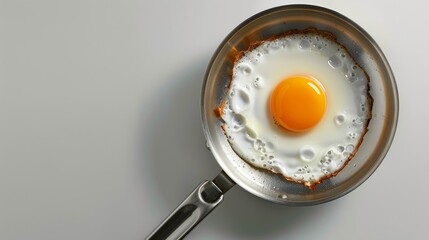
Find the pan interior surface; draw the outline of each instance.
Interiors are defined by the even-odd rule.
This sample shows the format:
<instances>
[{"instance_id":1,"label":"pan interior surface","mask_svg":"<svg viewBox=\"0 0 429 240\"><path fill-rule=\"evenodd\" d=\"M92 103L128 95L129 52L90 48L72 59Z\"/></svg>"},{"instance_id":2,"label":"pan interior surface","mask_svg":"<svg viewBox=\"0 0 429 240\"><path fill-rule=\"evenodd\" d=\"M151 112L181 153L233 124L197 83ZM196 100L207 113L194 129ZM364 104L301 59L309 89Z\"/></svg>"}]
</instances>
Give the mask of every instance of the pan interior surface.
<instances>
[{"instance_id":1,"label":"pan interior surface","mask_svg":"<svg viewBox=\"0 0 429 240\"><path fill-rule=\"evenodd\" d=\"M267 10L248 19L231 32L220 45L214 54L208 67L204 81L202 92L202 115L203 125L208 147L224 171L239 185L253 194L271 201L288 205L314 205L338 198L353 190L367 179L376 169L382 161L388 150L393 139L397 123L398 113L398 96L394 77L387 61L382 52L373 39L359 26L347 18L331 10L319 7L307 5L288 5ZM338 42L347 48L350 54L354 59L367 73L370 79L370 92L374 100L369 130L365 136L361 146L349 164L334 177L323 181L313 191L301 184L290 182L278 175L254 168L239 157L232 149L227 140L221 127L222 122L213 111L221 104L228 89L235 53L246 50L250 43L266 39L293 29L303 30L310 27L331 32L336 36Z\"/></svg>"}]
</instances>

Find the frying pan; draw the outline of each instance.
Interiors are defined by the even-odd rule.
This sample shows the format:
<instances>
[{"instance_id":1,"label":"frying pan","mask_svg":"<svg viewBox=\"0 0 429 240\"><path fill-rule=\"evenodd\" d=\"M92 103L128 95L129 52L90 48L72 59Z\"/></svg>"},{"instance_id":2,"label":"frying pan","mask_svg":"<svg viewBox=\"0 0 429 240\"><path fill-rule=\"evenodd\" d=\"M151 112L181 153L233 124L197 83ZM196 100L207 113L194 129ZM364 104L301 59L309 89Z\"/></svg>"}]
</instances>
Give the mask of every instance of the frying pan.
<instances>
[{"instance_id":1,"label":"frying pan","mask_svg":"<svg viewBox=\"0 0 429 240\"><path fill-rule=\"evenodd\" d=\"M266 10L251 17L235 28L223 41L215 52L208 66L203 83L201 103L202 123L208 147L223 170L212 180L203 181L146 239L181 239L209 213L222 202L225 193L236 184L253 194L269 201L286 205L301 206L318 204L333 200L345 195L360 185L373 173L383 160L392 142L397 125L399 105L396 85L392 71L382 51L365 30L346 17L334 11L321 7L309 5L287 5ZM268 38L293 29L303 29L313 27L331 32L337 37L337 41L348 49L351 55L359 65L365 69L370 79L370 92L374 101L369 129L357 153L345 168L336 176L322 182L313 191L300 184L287 181L278 175L256 169L245 162L234 152L229 144L221 127L222 122L212 111L219 106L228 90L235 53L247 49L250 43Z\"/></svg>"}]
</instances>

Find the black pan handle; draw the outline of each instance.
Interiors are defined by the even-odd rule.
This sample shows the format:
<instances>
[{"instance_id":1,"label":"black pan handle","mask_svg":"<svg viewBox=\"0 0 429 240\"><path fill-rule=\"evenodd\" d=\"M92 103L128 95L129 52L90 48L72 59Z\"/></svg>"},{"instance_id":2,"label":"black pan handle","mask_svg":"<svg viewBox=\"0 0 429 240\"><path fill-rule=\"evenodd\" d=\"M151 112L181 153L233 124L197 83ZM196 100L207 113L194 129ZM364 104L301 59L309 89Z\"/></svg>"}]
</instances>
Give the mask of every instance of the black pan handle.
<instances>
[{"instance_id":1,"label":"black pan handle","mask_svg":"<svg viewBox=\"0 0 429 240\"><path fill-rule=\"evenodd\" d=\"M199 186L193 191L146 239L149 240L178 239L182 239L206 216L218 205L223 201L223 194L227 192L230 188L234 186L235 182L231 179L222 171L211 181L206 180L199 184Z\"/></svg>"}]
</instances>

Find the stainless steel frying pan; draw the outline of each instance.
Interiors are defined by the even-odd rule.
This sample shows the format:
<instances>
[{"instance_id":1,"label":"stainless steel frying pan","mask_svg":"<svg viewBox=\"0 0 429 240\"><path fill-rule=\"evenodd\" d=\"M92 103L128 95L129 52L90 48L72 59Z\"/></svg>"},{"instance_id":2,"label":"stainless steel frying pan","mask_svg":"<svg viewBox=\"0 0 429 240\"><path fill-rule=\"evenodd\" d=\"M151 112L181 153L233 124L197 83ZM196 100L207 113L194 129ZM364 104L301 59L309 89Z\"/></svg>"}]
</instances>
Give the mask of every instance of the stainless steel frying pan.
<instances>
[{"instance_id":1,"label":"stainless steel frying pan","mask_svg":"<svg viewBox=\"0 0 429 240\"><path fill-rule=\"evenodd\" d=\"M210 181L203 181L147 239L181 239L198 223L223 200L223 194L236 184L257 196L267 200L281 204L298 206L320 204L343 196L362 184L376 169L380 165L390 146L394 136L398 118L398 94L393 74L386 59L381 50L367 32L355 23L341 14L325 8L307 5L288 5L270 9L255 15L243 22L230 33L220 45L214 54L208 66L203 84L201 108L202 112L202 123L208 147L223 170L217 177ZM247 49L249 43L267 38L292 29L304 29L308 27L314 27L331 32L337 37L337 41L346 47L352 56L366 71L370 78L370 87L374 102L369 129L356 155L344 169L336 176L317 185L316 190L310 190L305 186L287 181L277 175L255 169L243 161L231 148L221 128L221 122L212 111L218 107L227 91L227 87L230 80L230 72L233 65L231 57L235 52Z\"/></svg>"}]
</instances>

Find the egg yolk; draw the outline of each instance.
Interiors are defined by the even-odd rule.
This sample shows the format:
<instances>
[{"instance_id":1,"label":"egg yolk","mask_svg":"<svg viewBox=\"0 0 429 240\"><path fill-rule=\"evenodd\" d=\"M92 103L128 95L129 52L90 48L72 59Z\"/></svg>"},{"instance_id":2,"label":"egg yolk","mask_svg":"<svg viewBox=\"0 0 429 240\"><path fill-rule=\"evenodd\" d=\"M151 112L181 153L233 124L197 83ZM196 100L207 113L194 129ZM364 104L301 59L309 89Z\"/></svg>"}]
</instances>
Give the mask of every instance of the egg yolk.
<instances>
[{"instance_id":1,"label":"egg yolk","mask_svg":"<svg viewBox=\"0 0 429 240\"><path fill-rule=\"evenodd\" d=\"M315 79L305 76L293 76L285 79L278 84L272 93L270 99L270 104L271 112L277 124L290 131L297 132L301 132L306 131L314 127L323 117L326 107L326 96L322 85Z\"/></svg>"}]
</instances>

